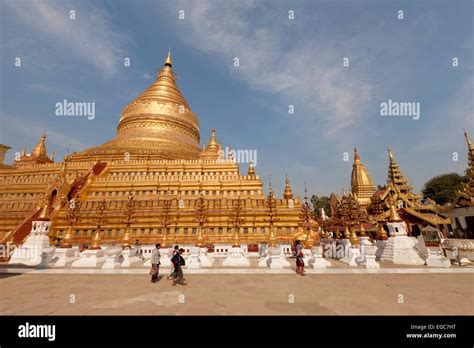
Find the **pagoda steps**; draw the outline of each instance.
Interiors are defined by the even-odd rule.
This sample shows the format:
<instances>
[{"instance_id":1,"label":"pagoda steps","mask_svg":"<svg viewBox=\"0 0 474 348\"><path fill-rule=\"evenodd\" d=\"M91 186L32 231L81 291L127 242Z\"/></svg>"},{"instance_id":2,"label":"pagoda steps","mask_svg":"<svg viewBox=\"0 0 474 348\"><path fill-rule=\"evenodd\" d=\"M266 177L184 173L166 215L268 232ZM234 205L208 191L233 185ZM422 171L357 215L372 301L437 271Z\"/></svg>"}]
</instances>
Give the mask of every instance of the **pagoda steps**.
<instances>
[{"instance_id":1,"label":"pagoda steps","mask_svg":"<svg viewBox=\"0 0 474 348\"><path fill-rule=\"evenodd\" d=\"M20 246L31 232L33 220L34 222L41 213L42 207L39 207L22 221L13 231L4 237L0 244L6 244L9 240L14 245ZM99 177L105 173L109 163L97 161L88 173L76 179L69 190L68 200L72 199L80 189L79 194L83 192L89 185L93 178ZM50 207L48 212L51 220L61 211L62 207ZM9 257L8 255L2 258L0 254L0 261L8 261Z\"/></svg>"}]
</instances>

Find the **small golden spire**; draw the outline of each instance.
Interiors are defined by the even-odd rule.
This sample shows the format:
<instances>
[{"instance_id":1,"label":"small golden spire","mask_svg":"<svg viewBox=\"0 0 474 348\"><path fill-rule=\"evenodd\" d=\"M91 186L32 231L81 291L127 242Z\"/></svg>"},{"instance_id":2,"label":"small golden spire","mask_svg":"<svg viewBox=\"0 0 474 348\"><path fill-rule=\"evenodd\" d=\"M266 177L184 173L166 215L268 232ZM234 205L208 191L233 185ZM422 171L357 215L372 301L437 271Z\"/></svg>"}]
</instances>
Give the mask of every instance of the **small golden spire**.
<instances>
[{"instance_id":1,"label":"small golden spire","mask_svg":"<svg viewBox=\"0 0 474 348\"><path fill-rule=\"evenodd\" d=\"M356 147L354 147L354 162L360 162L360 158Z\"/></svg>"},{"instance_id":2,"label":"small golden spire","mask_svg":"<svg viewBox=\"0 0 474 348\"><path fill-rule=\"evenodd\" d=\"M53 161L54 161L55 154L53 151L50 156L50 160Z\"/></svg>"},{"instance_id":3,"label":"small golden spire","mask_svg":"<svg viewBox=\"0 0 474 348\"><path fill-rule=\"evenodd\" d=\"M219 150L219 144L217 142L215 133L215 129L213 127L211 134L211 138L209 142L207 147L208 149Z\"/></svg>"},{"instance_id":4,"label":"small golden spire","mask_svg":"<svg viewBox=\"0 0 474 348\"><path fill-rule=\"evenodd\" d=\"M366 236L366 231L364 226L362 222L360 224L360 236Z\"/></svg>"},{"instance_id":5,"label":"small golden spire","mask_svg":"<svg viewBox=\"0 0 474 348\"><path fill-rule=\"evenodd\" d=\"M26 145L25 145L22 150L21 154L21 158L22 157L26 156Z\"/></svg>"},{"instance_id":6,"label":"small golden spire","mask_svg":"<svg viewBox=\"0 0 474 348\"><path fill-rule=\"evenodd\" d=\"M467 142L468 148L469 149L471 149L469 150L473 149L473 144L466 131L465 129L464 131L464 135Z\"/></svg>"},{"instance_id":7,"label":"small golden spire","mask_svg":"<svg viewBox=\"0 0 474 348\"><path fill-rule=\"evenodd\" d=\"M37 219L39 221L49 221L49 205L46 201L43 205L41 212Z\"/></svg>"},{"instance_id":8,"label":"small golden spire","mask_svg":"<svg viewBox=\"0 0 474 348\"><path fill-rule=\"evenodd\" d=\"M253 165L253 161L250 161L249 165L248 174L250 176L254 176L255 174L255 170Z\"/></svg>"},{"instance_id":9,"label":"small golden spire","mask_svg":"<svg viewBox=\"0 0 474 348\"><path fill-rule=\"evenodd\" d=\"M45 146L46 132L43 132L42 136L39 142L32 152L32 156L36 157L45 156L46 156L46 148Z\"/></svg>"},{"instance_id":10,"label":"small golden spire","mask_svg":"<svg viewBox=\"0 0 474 348\"><path fill-rule=\"evenodd\" d=\"M169 48L167 56L164 63L164 66L167 66L172 67L171 50L171 48Z\"/></svg>"},{"instance_id":11,"label":"small golden spire","mask_svg":"<svg viewBox=\"0 0 474 348\"><path fill-rule=\"evenodd\" d=\"M349 239L351 236L351 234L347 225L345 225L344 237L345 239Z\"/></svg>"},{"instance_id":12,"label":"small golden spire","mask_svg":"<svg viewBox=\"0 0 474 348\"><path fill-rule=\"evenodd\" d=\"M392 197L390 197L389 202L389 207L390 211L389 222L401 222L403 221L399 215L397 210L395 206L395 203Z\"/></svg>"},{"instance_id":13,"label":"small golden spire","mask_svg":"<svg viewBox=\"0 0 474 348\"><path fill-rule=\"evenodd\" d=\"M88 249L92 250L96 250L101 249L100 244L101 240L100 231L101 230L97 229L93 239L91 247Z\"/></svg>"},{"instance_id":14,"label":"small golden spire","mask_svg":"<svg viewBox=\"0 0 474 348\"><path fill-rule=\"evenodd\" d=\"M292 199L293 197L292 189L291 188L289 184L289 181L287 175L285 175L285 188L283 196L286 199Z\"/></svg>"},{"instance_id":15,"label":"small golden spire","mask_svg":"<svg viewBox=\"0 0 474 348\"><path fill-rule=\"evenodd\" d=\"M351 224L350 231L350 241L352 245L359 245L359 241L360 242L355 230L355 229Z\"/></svg>"},{"instance_id":16,"label":"small golden spire","mask_svg":"<svg viewBox=\"0 0 474 348\"><path fill-rule=\"evenodd\" d=\"M392 161L394 160L393 154L389 145L388 148L389 160Z\"/></svg>"},{"instance_id":17,"label":"small golden spire","mask_svg":"<svg viewBox=\"0 0 474 348\"><path fill-rule=\"evenodd\" d=\"M384 228L383 227L383 223L381 222L379 222L378 227L378 239L383 240L387 240L388 238L387 234Z\"/></svg>"}]
</instances>

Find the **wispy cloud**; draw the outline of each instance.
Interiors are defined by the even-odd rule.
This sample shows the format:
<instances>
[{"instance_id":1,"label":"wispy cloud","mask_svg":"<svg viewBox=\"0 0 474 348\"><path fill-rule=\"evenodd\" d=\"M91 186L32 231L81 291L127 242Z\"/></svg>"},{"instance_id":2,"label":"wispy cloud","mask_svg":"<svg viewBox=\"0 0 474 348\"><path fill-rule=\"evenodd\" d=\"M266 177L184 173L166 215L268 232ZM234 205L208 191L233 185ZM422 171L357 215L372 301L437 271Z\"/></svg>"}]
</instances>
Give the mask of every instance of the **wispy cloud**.
<instances>
[{"instance_id":1,"label":"wispy cloud","mask_svg":"<svg viewBox=\"0 0 474 348\"><path fill-rule=\"evenodd\" d=\"M47 43L48 47L54 49L54 52L36 52L45 55L50 54L49 58L43 57L45 65L53 62L57 64L63 55L72 56L93 66L103 73L104 77L110 77L115 73L123 59L124 47L132 41L124 34L115 30L111 25L108 14L101 8L90 6L85 3L70 4L63 2L29 1L4 1L11 13L23 22L23 30L39 40ZM19 51L31 52L32 47L21 47L22 41L15 37L9 40L20 46ZM75 19L70 18L70 10L75 11Z\"/></svg>"},{"instance_id":2,"label":"wispy cloud","mask_svg":"<svg viewBox=\"0 0 474 348\"><path fill-rule=\"evenodd\" d=\"M364 111L371 100L371 85L362 77L348 74L342 64L341 49L334 50L323 45L318 46L318 40L302 35L296 40L291 36L292 24L285 12L273 13L268 6L262 9L256 1L248 1L231 4L227 2L205 1L193 2L183 1L177 6L172 6L174 11L181 6L188 14L182 32L182 38L188 44L208 54L214 54L228 65L233 77L244 80L252 89L262 92L276 94L286 102L295 106L296 111L303 115L305 126L317 118L319 125L323 124L328 137L333 138L349 127L360 122L365 115ZM260 11L265 12L265 17L272 19L259 21L253 17ZM240 59L240 67L236 68L232 66L234 56ZM356 51L347 48L346 52Z\"/></svg>"},{"instance_id":3,"label":"wispy cloud","mask_svg":"<svg viewBox=\"0 0 474 348\"><path fill-rule=\"evenodd\" d=\"M36 144L39 140L42 134L45 130L47 133L47 143L59 148L63 148L68 145L70 151L81 150L88 146L70 135L55 129L50 126L46 129L44 125L38 124L33 120L23 116L15 116L1 112L0 115L2 126L1 132L12 132L19 138L20 138L29 144Z\"/></svg>"}]
</instances>

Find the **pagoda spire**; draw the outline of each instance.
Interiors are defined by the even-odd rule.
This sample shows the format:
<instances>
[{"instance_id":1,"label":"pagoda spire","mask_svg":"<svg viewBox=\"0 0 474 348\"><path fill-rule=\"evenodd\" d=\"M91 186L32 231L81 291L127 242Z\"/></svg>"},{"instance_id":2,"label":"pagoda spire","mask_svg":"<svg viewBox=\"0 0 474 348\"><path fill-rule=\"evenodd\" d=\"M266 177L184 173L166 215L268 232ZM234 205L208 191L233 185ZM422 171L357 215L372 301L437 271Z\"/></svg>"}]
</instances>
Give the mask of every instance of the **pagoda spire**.
<instances>
[{"instance_id":1,"label":"pagoda spire","mask_svg":"<svg viewBox=\"0 0 474 348\"><path fill-rule=\"evenodd\" d=\"M171 49L172 48L169 48L167 56L165 60L164 65L165 67L168 66L171 68L172 66Z\"/></svg>"},{"instance_id":2,"label":"pagoda spire","mask_svg":"<svg viewBox=\"0 0 474 348\"><path fill-rule=\"evenodd\" d=\"M372 196L376 191L376 189L372 179L369 173L361 161L358 153L357 148L354 148L354 161L351 176L351 190L354 196L357 200L359 204L364 205L368 204Z\"/></svg>"},{"instance_id":3,"label":"pagoda spire","mask_svg":"<svg viewBox=\"0 0 474 348\"><path fill-rule=\"evenodd\" d=\"M284 199L292 199L293 197L292 189L291 188L289 182L288 177L289 176L285 175L285 186L284 193L283 195Z\"/></svg>"},{"instance_id":4,"label":"pagoda spire","mask_svg":"<svg viewBox=\"0 0 474 348\"><path fill-rule=\"evenodd\" d=\"M468 149L468 166L467 173L468 181L463 186L462 191L458 192L459 196L457 203L457 205L464 207L469 207L474 206L474 146L469 136L464 129L464 135L467 143Z\"/></svg>"},{"instance_id":5,"label":"pagoda spire","mask_svg":"<svg viewBox=\"0 0 474 348\"><path fill-rule=\"evenodd\" d=\"M388 148L389 162L387 184L393 184L394 187L398 189L401 193L406 194L412 192L412 186L408 185L408 180L404 176L399 167L397 162L395 160L392 152L389 146Z\"/></svg>"},{"instance_id":6,"label":"pagoda spire","mask_svg":"<svg viewBox=\"0 0 474 348\"><path fill-rule=\"evenodd\" d=\"M472 142L467 132L465 131L467 130L464 130L464 134L468 147L468 151L470 151L470 152L474 150L474 147Z\"/></svg>"},{"instance_id":7,"label":"pagoda spire","mask_svg":"<svg viewBox=\"0 0 474 348\"><path fill-rule=\"evenodd\" d=\"M255 169L253 165L253 161L250 161L249 165L248 174L250 176L254 176L255 174Z\"/></svg>"},{"instance_id":8,"label":"pagoda spire","mask_svg":"<svg viewBox=\"0 0 474 348\"><path fill-rule=\"evenodd\" d=\"M46 156L46 148L45 144L46 136L46 132L44 131L41 138L39 142L36 146L32 151L32 155L35 157L39 157Z\"/></svg>"},{"instance_id":9,"label":"pagoda spire","mask_svg":"<svg viewBox=\"0 0 474 348\"><path fill-rule=\"evenodd\" d=\"M390 197L388 202L389 206L389 211L390 213L388 221L391 222L401 222L403 221L399 215L396 207L395 204L393 197Z\"/></svg>"},{"instance_id":10,"label":"pagoda spire","mask_svg":"<svg viewBox=\"0 0 474 348\"><path fill-rule=\"evenodd\" d=\"M211 137L209 142L207 146L207 149L218 150L219 150L219 145L216 139L215 129L213 128L211 133Z\"/></svg>"}]
</instances>

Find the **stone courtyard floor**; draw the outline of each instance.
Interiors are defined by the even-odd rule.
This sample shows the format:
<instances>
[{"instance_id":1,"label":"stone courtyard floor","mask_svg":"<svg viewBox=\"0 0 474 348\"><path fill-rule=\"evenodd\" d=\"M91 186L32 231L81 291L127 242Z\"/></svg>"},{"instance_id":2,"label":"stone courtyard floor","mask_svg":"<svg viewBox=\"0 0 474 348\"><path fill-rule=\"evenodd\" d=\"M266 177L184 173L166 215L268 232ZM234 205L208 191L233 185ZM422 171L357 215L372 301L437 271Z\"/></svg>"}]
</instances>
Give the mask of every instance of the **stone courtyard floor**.
<instances>
[{"instance_id":1,"label":"stone courtyard floor","mask_svg":"<svg viewBox=\"0 0 474 348\"><path fill-rule=\"evenodd\" d=\"M46 270L18 273L13 269L3 270L0 275L0 315L352 315L474 315L474 273L468 269L464 272L433 272L409 273L417 269L393 269L391 273L367 273L353 274L337 268L333 271L309 274L305 277L292 274L223 274L184 272L189 285L172 287L171 282L166 280L167 270L163 270L166 276L154 284L150 283L146 269L130 270L124 274L112 273L73 274L59 270Z\"/></svg>"}]
</instances>

